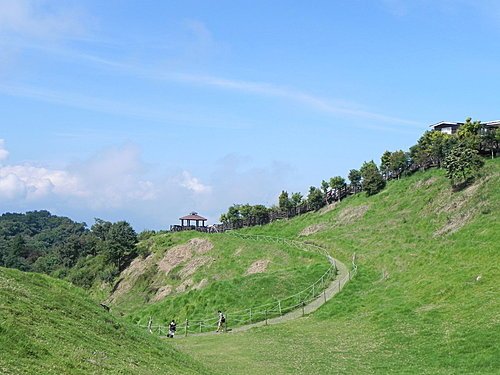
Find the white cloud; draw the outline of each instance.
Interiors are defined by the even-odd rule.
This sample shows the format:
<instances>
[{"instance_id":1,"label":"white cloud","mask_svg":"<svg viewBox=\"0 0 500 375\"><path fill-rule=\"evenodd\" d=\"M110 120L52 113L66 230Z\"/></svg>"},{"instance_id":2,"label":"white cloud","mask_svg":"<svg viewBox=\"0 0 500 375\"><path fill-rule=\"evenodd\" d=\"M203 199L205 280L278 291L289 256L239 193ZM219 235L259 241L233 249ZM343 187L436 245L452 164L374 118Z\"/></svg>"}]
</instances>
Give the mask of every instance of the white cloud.
<instances>
[{"instance_id":1,"label":"white cloud","mask_svg":"<svg viewBox=\"0 0 500 375\"><path fill-rule=\"evenodd\" d=\"M109 148L98 153L89 159L68 165L64 168L54 168L30 164L0 165L0 206L4 210L21 211L39 209L48 209L57 214L69 216L76 220L91 222L92 218L99 217L109 220L128 220L139 230L146 228L167 228L171 224L177 224L176 218L195 210L213 222L217 222L221 213L225 212L230 205L237 203L264 204L269 205L275 203L276 197L290 175L291 170L290 166L276 163L266 166L254 166L251 158L234 155L227 156L214 165L214 169L208 172L207 182L196 176L190 170L177 171L163 177L147 178L150 172L148 166L141 160L141 150L134 144L131 143Z\"/></svg>"},{"instance_id":2,"label":"white cloud","mask_svg":"<svg viewBox=\"0 0 500 375\"><path fill-rule=\"evenodd\" d=\"M0 174L0 200L3 198L9 200L17 199L25 197L27 192L26 184L14 174L6 174L4 175Z\"/></svg>"},{"instance_id":3,"label":"white cloud","mask_svg":"<svg viewBox=\"0 0 500 375\"><path fill-rule=\"evenodd\" d=\"M0 0L0 33L5 34L11 34L21 36L27 36L36 38L57 37L64 37L81 34L83 31L83 26L80 20L81 15L79 10L59 6L57 7L50 6L47 1L19 0Z\"/></svg>"},{"instance_id":4,"label":"white cloud","mask_svg":"<svg viewBox=\"0 0 500 375\"><path fill-rule=\"evenodd\" d=\"M184 170L179 178L179 185L193 192L198 194L205 193L210 193L211 191L211 187L200 182L201 181L197 178L192 176L189 172L185 171Z\"/></svg>"},{"instance_id":5,"label":"white cloud","mask_svg":"<svg viewBox=\"0 0 500 375\"><path fill-rule=\"evenodd\" d=\"M3 139L0 139L0 161L7 159L9 153L5 148L5 143Z\"/></svg>"}]
</instances>

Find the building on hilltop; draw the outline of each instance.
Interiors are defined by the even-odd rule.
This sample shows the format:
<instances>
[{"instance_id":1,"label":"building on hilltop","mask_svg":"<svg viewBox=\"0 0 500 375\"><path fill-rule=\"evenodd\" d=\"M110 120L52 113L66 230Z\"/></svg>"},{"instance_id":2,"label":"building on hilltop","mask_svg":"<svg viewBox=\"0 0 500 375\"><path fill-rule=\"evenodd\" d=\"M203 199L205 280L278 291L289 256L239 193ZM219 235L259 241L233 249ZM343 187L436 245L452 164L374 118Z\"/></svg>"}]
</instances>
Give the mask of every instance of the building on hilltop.
<instances>
[{"instance_id":1,"label":"building on hilltop","mask_svg":"<svg viewBox=\"0 0 500 375\"><path fill-rule=\"evenodd\" d=\"M439 131L443 133L450 134L455 134L460 126L464 125L464 122L456 122L442 121L437 123L429 126L434 130ZM481 124L484 128L488 129L499 128L500 126L500 120L493 121L483 122Z\"/></svg>"},{"instance_id":2,"label":"building on hilltop","mask_svg":"<svg viewBox=\"0 0 500 375\"><path fill-rule=\"evenodd\" d=\"M181 221L181 225L171 225L170 228L171 231L194 230L202 230L207 228L205 223L207 219L201 216L196 212L192 212L188 215L184 216L178 219Z\"/></svg>"}]
</instances>

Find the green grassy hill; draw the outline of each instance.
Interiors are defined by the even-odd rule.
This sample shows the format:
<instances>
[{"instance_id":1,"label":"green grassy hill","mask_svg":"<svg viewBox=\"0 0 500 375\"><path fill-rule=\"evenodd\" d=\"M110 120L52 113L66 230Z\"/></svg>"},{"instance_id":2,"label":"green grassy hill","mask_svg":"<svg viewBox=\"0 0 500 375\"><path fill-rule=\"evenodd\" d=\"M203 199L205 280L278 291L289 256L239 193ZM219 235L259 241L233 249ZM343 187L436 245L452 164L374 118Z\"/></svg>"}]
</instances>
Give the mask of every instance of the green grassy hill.
<instances>
[{"instance_id":1,"label":"green grassy hill","mask_svg":"<svg viewBox=\"0 0 500 375\"><path fill-rule=\"evenodd\" d=\"M226 234L207 234L191 231L188 232L160 234L152 237L139 245L149 255L135 259L129 268L122 273L119 280L107 301L112 307L113 311L125 314L131 321L145 325L152 316L154 323L167 324L172 318L182 323L187 317L190 321L207 318L216 317L217 310L221 309L228 313L251 307L273 302L301 291L319 279L330 266L325 256L318 253L302 251L287 244L249 241Z\"/></svg>"},{"instance_id":2,"label":"green grassy hill","mask_svg":"<svg viewBox=\"0 0 500 375\"><path fill-rule=\"evenodd\" d=\"M163 341L112 315L90 299L84 291L66 282L37 274L27 273L10 269L0 268L0 373L8 375L13 374L206 374L211 372L188 356L172 348L171 343Z\"/></svg>"},{"instance_id":3,"label":"green grassy hill","mask_svg":"<svg viewBox=\"0 0 500 375\"><path fill-rule=\"evenodd\" d=\"M341 293L311 316L278 326L255 329L244 333L190 338L176 341L177 347L190 353L221 374L296 374L305 373L326 374L347 373L404 374L408 373L431 374L500 374L500 268L500 159L487 162L480 179L463 191L453 192L442 170L419 172L408 178L390 182L384 191L370 198L362 194L348 198L332 208L259 228L248 228L245 232L308 240L327 246L332 254L347 263L355 252L360 272Z\"/></svg>"}]
</instances>

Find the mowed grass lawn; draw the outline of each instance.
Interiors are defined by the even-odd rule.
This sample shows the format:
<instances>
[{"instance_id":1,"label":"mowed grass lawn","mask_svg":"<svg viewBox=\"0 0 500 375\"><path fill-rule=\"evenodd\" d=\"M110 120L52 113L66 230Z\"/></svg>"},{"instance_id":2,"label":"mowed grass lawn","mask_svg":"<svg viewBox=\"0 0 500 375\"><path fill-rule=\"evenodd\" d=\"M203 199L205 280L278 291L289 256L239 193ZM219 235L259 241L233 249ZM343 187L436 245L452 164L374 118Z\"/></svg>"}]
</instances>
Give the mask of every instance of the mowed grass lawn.
<instances>
[{"instance_id":1,"label":"mowed grass lawn","mask_svg":"<svg viewBox=\"0 0 500 375\"><path fill-rule=\"evenodd\" d=\"M500 160L487 161L482 177L472 187L453 193L442 171L435 170L419 173L399 181L392 181L383 192L373 197L357 196L349 198L328 212L308 214L286 222L280 222L246 232L297 238L304 229L312 225L322 224L323 229L305 238L329 247L333 254L347 263L355 252L360 272L341 293L311 316L277 326L261 328L242 333L189 338L175 341L177 347L222 374L415 374L496 374L500 373L500 195Z\"/></svg>"}]
</instances>

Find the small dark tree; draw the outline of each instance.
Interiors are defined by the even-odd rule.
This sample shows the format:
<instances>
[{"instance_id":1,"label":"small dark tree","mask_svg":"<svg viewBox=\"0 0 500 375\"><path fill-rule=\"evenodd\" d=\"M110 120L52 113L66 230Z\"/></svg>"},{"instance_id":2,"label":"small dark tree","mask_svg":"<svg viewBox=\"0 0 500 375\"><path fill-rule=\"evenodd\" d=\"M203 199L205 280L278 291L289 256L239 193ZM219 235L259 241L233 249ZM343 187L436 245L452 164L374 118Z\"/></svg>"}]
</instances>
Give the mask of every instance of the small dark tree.
<instances>
[{"instance_id":1,"label":"small dark tree","mask_svg":"<svg viewBox=\"0 0 500 375\"><path fill-rule=\"evenodd\" d=\"M336 176L331 178L329 183L331 187L334 192L334 196L335 196L337 200L340 200L340 190L345 187L346 183L344 178L340 176Z\"/></svg>"},{"instance_id":2,"label":"small dark tree","mask_svg":"<svg viewBox=\"0 0 500 375\"><path fill-rule=\"evenodd\" d=\"M354 188L355 192L357 192L361 185L361 179L362 177L360 171L356 169L351 169L348 175L348 178L351 184Z\"/></svg>"},{"instance_id":3,"label":"small dark tree","mask_svg":"<svg viewBox=\"0 0 500 375\"><path fill-rule=\"evenodd\" d=\"M295 193L292 193L291 198L292 203L294 207L298 207L302 202L303 204L303 197L301 193L299 192Z\"/></svg>"},{"instance_id":4,"label":"small dark tree","mask_svg":"<svg viewBox=\"0 0 500 375\"><path fill-rule=\"evenodd\" d=\"M408 164L409 155L401 150L399 150L394 152L390 154L388 169L391 175L395 176L399 179L404 170L407 168Z\"/></svg>"},{"instance_id":5,"label":"small dark tree","mask_svg":"<svg viewBox=\"0 0 500 375\"><path fill-rule=\"evenodd\" d=\"M362 166L360 170L362 176L363 182L363 188L366 192L368 196L374 195L380 191L385 187L385 181L382 176L376 164L375 164L373 160L369 162L365 162Z\"/></svg>"},{"instance_id":6,"label":"small dark tree","mask_svg":"<svg viewBox=\"0 0 500 375\"><path fill-rule=\"evenodd\" d=\"M380 171L385 179L387 179L389 177L390 169L390 161L392 153L391 152L386 150L382 155L381 158Z\"/></svg>"},{"instance_id":7,"label":"small dark tree","mask_svg":"<svg viewBox=\"0 0 500 375\"><path fill-rule=\"evenodd\" d=\"M278 204L280 209L283 210L288 211L288 209L292 206L290 201L289 196L287 191L282 191L278 199Z\"/></svg>"},{"instance_id":8,"label":"small dark tree","mask_svg":"<svg viewBox=\"0 0 500 375\"><path fill-rule=\"evenodd\" d=\"M311 186L309 190L309 193L307 199L309 205L311 209L316 210L317 210L325 205L324 204L323 194L321 190L313 186Z\"/></svg>"},{"instance_id":9,"label":"small dark tree","mask_svg":"<svg viewBox=\"0 0 500 375\"><path fill-rule=\"evenodd\" d=\"M105 252L106 258L117 266L118 270L125 268L128 264L137 254L136 243L137 245L137 234L127 221L120 221L112 224L105 242Z\"/></svg>"},{"instance_id":10,"label":"small dark tree","mask_svg":"<svg viewBox=\"0 0 500 375\"><path fill-rule=\"evenodd\" d=\"M444 162L444 166L446 170L446 176L450 179L452 186L456 187L471 182L477 174L478 170L483 166L484 162L478 154L478 151L470 147L470 144L464 142L458 144L451 149Z\"/></svg>"}]
</instances>

